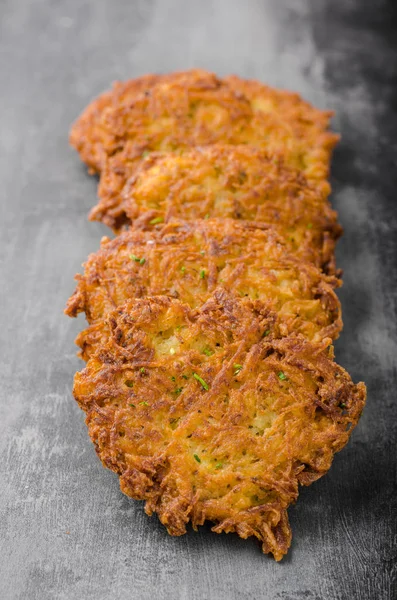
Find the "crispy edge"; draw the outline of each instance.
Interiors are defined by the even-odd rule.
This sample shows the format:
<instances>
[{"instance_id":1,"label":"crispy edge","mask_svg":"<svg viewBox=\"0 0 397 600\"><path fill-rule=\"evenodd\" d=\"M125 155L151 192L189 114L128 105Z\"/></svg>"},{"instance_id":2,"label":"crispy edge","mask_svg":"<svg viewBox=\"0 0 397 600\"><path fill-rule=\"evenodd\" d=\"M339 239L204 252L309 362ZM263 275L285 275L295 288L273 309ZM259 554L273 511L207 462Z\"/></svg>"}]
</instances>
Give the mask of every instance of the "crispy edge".
<instances>
[{"instance_id":1,"label":"crispy edge","mask_svg":"<svg viewBox=\"0 0 397 600\"><path fill-rule=\"evenodd\" d=\"M157 83L162 80L163 76L154 74L149 74L124 82L116 81L113 85L112 89L103 93L91 102L73 124L70 131L69 140L72 147L76 149L79 154L82 161L88 165L90 174L99 173L102 169L107 156L101 142L100 127L100 122L105 111L114 107L121 103L127 103L132 101L135 97L151 88Z\"/></svg>"}]
</instances>

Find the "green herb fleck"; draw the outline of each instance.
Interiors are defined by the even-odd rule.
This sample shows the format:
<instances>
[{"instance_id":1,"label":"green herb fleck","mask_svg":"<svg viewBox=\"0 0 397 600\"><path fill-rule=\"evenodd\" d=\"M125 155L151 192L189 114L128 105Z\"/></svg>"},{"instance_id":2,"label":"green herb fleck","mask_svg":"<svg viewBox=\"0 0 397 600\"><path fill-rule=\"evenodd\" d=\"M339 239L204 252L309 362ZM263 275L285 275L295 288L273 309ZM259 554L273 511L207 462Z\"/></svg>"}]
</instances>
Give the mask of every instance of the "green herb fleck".
<instances>
[{"instance_id":1,"label":"green herb fleck","mask_svg":"<svg viewBox=\"0 0 397 600\"><path fill-rule=\"evenodd\" d=\"M201 250L200 253L203 257L205 255L205 251L203 250Z\"/></svg>"},{"instance_id":2,"label":"green herb fleck","mask_svg":"<svg viewBox=\"0 0 397 600\"><path fill-rule=\"evenodd\" d=\"M338 405L342 408L346 408L346 404L343 402Z\"/></svg>"},{"instance_id":3,"label":"green herb fleck","mask_svg":"<svg viewBox=\"0 0 397 600\"><path fill-rule=\"evenodd\" d=\"M175 376L172 376L170 377L171 381L175 382L176 380Z\"/></svg>"},{"instance_id":4,"label":"green herb fleck","mask_svg":"<svg viewBox=\"0 0 397 600\"><path fill-rule=\"evenodd\" d=\"M189 376L185 374L183 374L182 377L183 379L187 380Z\"/></svg>"},{"instance_id":5,"label":"green herb fleck","mask_svg":"<svg viewBox=\"0 0 397 600\"><path fill-rule=\"evenodd\" d=\"M307 226L308 229L312 229L313 225L312 223L309 223Z\"/></svg>"},{"instance_id":6,"label":"green herb fleck","mask_svg":"<svg viewBox=\"0 0 397 600\"><path fill-rule=\"evenodd\" d=\"M283 373L285 372L280 371L278 374L278 378L281 380L286 380L287 378L287 376Z\"/></svg>"},{"instance_id":7,"label":"green herb fleck","mask_svg":"<svg viewBox=\"0 0 397 600\"><path fill-rule=\"evenodd\" d=\"M204 218L204 219L208 219L210 215L208 214L210 213L207 213Z\"/></svg>"},{"instance_id":8,"label":"green herb fleck","mask_svg":"<svg viewBox=\"0 0 397 600\"><path fill-rule=\"evenodd\" d=\"M184 273L186 272L186 267L184 266L181 267L181 272Z\"/></svg>"},{"instance_id":9,"label":"green herb fleck","mask_svg":"<svg viewBox=\"0 0 397 600\"><path fill-rule=\"evenodd\" d=\"M220 469L223 467L223 463L222 462L218 462L215 466L215 469L219 470Z\"/></svg>"},{"instance_id":10,"label":"green herb fleck","mask_svg":"<svg viewBox=\"0 0 397 600\"><path fill-rule=\"evenodd\" d=\"M135 408L135 404L131 403L129 403L129 406Z\"/></svg>"},{"instance_id":11,"label":"green herb fleck","mask_svg":"<svg viewBox=\"0 0 397 600\"><path fill-rule=\"evenodd\" d=\"M204 279L206 274L204 269L203 268L200 272L200 278L203 279Z\"/></svg>"},{"instance_id":12,"label":"green herb fleck","mask_svg":"<svg viewBox=\"0 0 397 600\"><path fill-rule=\"evenodd\" d=\"M148 402L144 401L143 401L139 403L140 405L144 406L148 406Z\"/></svg>"},{"instance_id":13,"label":"green herb fleck","mask_svg":"<svg viewBox=\"0 0 397 600\"><path fill-rule=\"evenodd\" d=\"M136 255L132 254L130 255L130 259L136 262L139 262L142 266L146 261L146 259L144 258L137 257Z\"/></svg>"},{"instance_id":14,"label":"green herb fleck","mask_svg":"<svg viewBox=\"0 0 397 600\"><path fill-rule=\"evenodd\" d=\"M140 369L140 373L144 374L146 371L144 367L141 367Z\"/></svg>"},{"instance_id":15,"label":"green herb fleck","mask_svg":"<svg viewBox=\"0 0 397 600\"><path fill-rule=\"evenodd\" d=\"M200 458L197 454L193 454L194 459L199 463L201 463L201 459Z\"/></svg>"},{"instance_id":16,"label":"green herb fleck","mask_svg":"<svg viewBox=\"0 0 397 600\"><path fill-rule=\"evenodd\" d=\"M267 337L270 333L270 329L269 329L264 332L262 337Z\"/></svg>"},{"instance_id":17,"label":"green herb fleck","mask_svg":"<svg viewBox=\"0 0 397 600\"><path fill-rule=\"evenodd\" d=\"M152 225L155 225L163 222L164 221L163 217L158 217L154 218L148 222Z\"/></svg>"},{"instance_id":18,"label":"green herb fleck","mask_svg":"<svg viewBox=\"0 0 397 600\"><path fill-rule=\"evenodd\" d=\"M193 373L193 377L201 384L203 388L207 391L209 390L209 386L208 385L197 373Z\"/></svg>"},{"instance_id":19,"label":"green herb fleck","mask_svg":"<svg viewBox=\"0 0 397 600\"><path fill-rule=\"evenodd\" d=\"M180 388L176 388L174 391L174 393L179 394L182 392L183 388L184 387L178 387Z\"/></svg>"},{"instance_id":20,"label":"green herb fleck","mask_svg":"<svg viewBox=\"0 0 397 600\"><path fill-rule=\"evenodd\" d=\"M125 383L126 386L130 388L134 387L133 386L133 381L129 380L126 380Z\"/></svg>"},{"instance_id":21,"label":"green herb fleck","mask_svg":"<svg viewBox=\"0 0 397 600\"><path fill-rule=\"evenodd\" d=\"M209 357L213 355L215 353L209 348L204 348L203 350L203 354L204 354Z\"/></svg>"},{"instance_id":22,"label":"green herb fleck","mask_svg":"<svg viewBox=\"0 0 397 600\"><path fill-rule=\"evenodd\" d=\"M241 371L243 369L243 365L239 364L234 364L233 366L234 370L235 368L234 375L238 375Z\"/></svg>"},{"instance_id":23,"label":"green herb fleck","mask_svg":"<svg viewBox=\"0 0 397 600\"><path fill-rule=\"evenodd\" d=\"M141 157L144 158L146 158L148 155L149 157L150 151L146 150L142 153Z\"/></svg>"}]
</instances>

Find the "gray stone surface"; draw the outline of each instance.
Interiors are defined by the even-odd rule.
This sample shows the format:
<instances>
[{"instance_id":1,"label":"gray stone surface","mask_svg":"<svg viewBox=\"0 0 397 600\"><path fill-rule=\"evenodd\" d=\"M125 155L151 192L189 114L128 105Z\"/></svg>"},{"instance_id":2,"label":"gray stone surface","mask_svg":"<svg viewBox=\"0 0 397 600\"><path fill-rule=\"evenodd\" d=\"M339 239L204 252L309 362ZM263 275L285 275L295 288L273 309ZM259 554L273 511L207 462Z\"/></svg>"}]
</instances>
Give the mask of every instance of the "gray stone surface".
<instances>
[{"instance_id":1,"label":"gray stone surface","mask_svg":"<svg viewBox=\"0 0 397 600\"><path fill-rule=\"evenodd\" d=\"M0 143L1 250L0 471L0 600L95 599L186 600L266 599L293 600L396 598L396 276L397 224L395 159L396 155L396 18L394 2L359 0L265 0L135 0L2 0L0 7L1 128ZM364 379L368 386L368 407L347 449L336 457L329 475L302 492L297 505L289 511L294 535L291 554L279 564L261 554L253 540L244 541L233 535L216 535L206 526L181 538L170 538L156 519L145 517L142 505L121 495L116 476L102 468L86 435L83 416L71 396L73 373L81 366L72 341L84 322L66 319L61 313L66 299L73 289L73 276L89 252L95 250L106 228L86 221L86 214L95 201L96 185L67 144L68 127L89 100L115 79L132 77L150 71L165 71L200 66L223 74L234 72L298 91L316 104L336 109L335 128L343 133L343 141L334 158L334 202L346 231L338 249L338 260L345 273L342 295L345 329L337 345L337 358L357 380Z\"/></svg>"}]
</instances>

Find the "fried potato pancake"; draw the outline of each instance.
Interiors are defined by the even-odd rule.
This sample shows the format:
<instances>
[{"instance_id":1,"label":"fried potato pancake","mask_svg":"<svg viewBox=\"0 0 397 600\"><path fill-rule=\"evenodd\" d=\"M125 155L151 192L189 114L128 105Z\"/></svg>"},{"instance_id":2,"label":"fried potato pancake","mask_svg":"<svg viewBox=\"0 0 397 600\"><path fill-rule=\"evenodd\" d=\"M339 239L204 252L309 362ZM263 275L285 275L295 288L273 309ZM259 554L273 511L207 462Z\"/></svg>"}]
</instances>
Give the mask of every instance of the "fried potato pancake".
<instances>
[{"instance_id":1,"label":"fried potato pancake","mask_svg":"<svg viewBox=\"0 0 397 600\"><path fill-rule=\"evenodd\" d=\"M145 155L154 151L180 152L192 146L203 146L221 143L234 145L245 144L282 155L286 164L302 171L325 192L329 192L328 176L331 151L339 137L328 131L330 112L317 110L295 94L270 88L259 83L232 77L229 82L203 70L193 70L160 77L157 81L149 77L146 90L142 81L122 83L114 94L106 95L90 105L73 126L70 139L84 161L102 174L99 189L100 202L91 213L91 218L109 222L110 226L122 222L124 215L120 205L122 189Z\"/></svg>"},{"instance_id":2,"label":"fried potato pancake","mask_svg":"<svg viewBox=\"0 0 397 600\"><path fill-rule=\"evenodd\" d=\"M78 286L67 304L66 314L74 316L83 311L91 326L79 335L76 342L80 347L82 359L87 360L103 337L103 319L107 313L131 298L166 295L176 298L194 308L203 304L218 285L252 301L263 314L273 313L268 333L270 339L293 334L301 334L314 341L319 341L326 337L337 338L342 327L340 303L333 289L341 283L337 278L324 275L312 265L299 260L291 254L278 236L262 224L231 220L208 219L194 221L174 221L153 231L128 230L113 240L105 238L99 251L90 255L85 265L84 275L77 275Z\"/></svg>"},{"instance_id":3,"label":"fried potato pancake","mask_svg":"<svg viewBox=\"0 0 397 600\"><path fill-rule=\"evenodd\" d=\"M334 454L346 444L365 404L365 385L354 385L347 373L335 363L330 338L317 345L300 337L288 337L278 340L263 336L274 323L270 315L265 315L223 290L218 290L200 309L193 310L175 298L159 297L131 300L108 315L108 339L90 359L83 371L75 375L74 396L87 415L86 422L97 452L104 465L119 474L121 490L130 497L145 501L146 514L156 513L171 535L184 535L189 520L195 529L207 520L214 522L214 532L237 532L243 539L253 535L261 542L264 553L272 553L277 561L287 552L292 537L286 508L298 498L298 485L310 485L330 468Z\"/></svg>"},{"instance_id":4,"label":"fried potato pancake","mask_svg":"<svg viewBox=\"0 0 397 600\"><path fill-rule=\"evenodd\" d=\"M195 148L182 155L156 153L144 160L137 172L127 183L123 192L122 208L128 219L136 225L145 227L174 218L193 220L198 218L213 217L261 221L274 228L285 240L290 249L299 257L315 264L326 272L335 272L334 250L336 242L342 231L336 212L331 209L326 195L308 183L300 171L286 167L280 157L270 157L265 152L245 146L229 146L215 145L207 148ZM106 217L109 225L111 216L110 211Z\"/></svg>"}]
</instances>

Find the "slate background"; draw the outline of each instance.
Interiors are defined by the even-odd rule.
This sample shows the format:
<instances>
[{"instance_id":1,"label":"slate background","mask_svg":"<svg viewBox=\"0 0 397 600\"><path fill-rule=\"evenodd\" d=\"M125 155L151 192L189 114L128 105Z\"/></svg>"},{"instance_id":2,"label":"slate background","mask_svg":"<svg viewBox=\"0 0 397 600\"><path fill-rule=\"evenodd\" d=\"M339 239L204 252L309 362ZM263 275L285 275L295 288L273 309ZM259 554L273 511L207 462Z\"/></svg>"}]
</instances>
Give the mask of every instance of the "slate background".
<instances>
[{"instance_id":1,"label":"slate background","mask_svg":"<svg viewBox=\"0 0 397 600\"><path fill-rule=\"evenodd\" d=\"M244 0L164 0L69 0L0 0L0 149L1 246L0 377L0 598L20 600L129 598L142 600L273 599L281 600L368 599L396 599L396 369L397 347L396 314L397 267L396 150L397 129L396 106L397 54L396 3L379 0ZM67 144L68 127L91 98L114 81L153 71L160 72L199 66L225 74L232 72L298 91L315 104L337 110L334 127L344 135L333 162L333 201L346 232L338 247L338 260L345 273L342 292L345 328L337 347L337 359L358 380L364 379L368 387L368 405L347 449L336 457L330 474L303 492L290 515L294 535L292 550L280 565L262 555L253 540L244 541L233 535L215 535L206 526L181 538L170 538L155 518L146 518L142 505L121 495L116 476L102 468L87 437L82 415L71 396L72 376L81 366L72 341L84 322L63 317L64 302L73 289L73 276L89 252L96 249L106 228L86 221L86 214L95 201L96 185Z\"/></svg>"}]
</instances>

